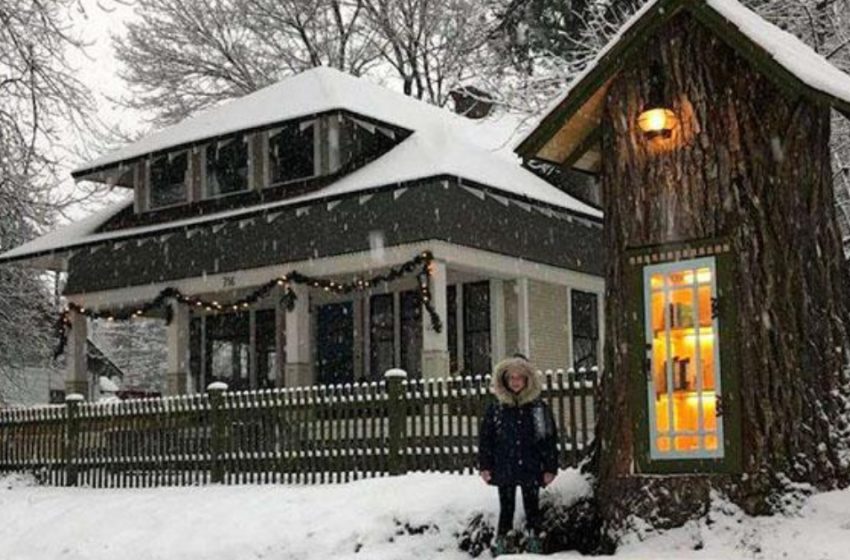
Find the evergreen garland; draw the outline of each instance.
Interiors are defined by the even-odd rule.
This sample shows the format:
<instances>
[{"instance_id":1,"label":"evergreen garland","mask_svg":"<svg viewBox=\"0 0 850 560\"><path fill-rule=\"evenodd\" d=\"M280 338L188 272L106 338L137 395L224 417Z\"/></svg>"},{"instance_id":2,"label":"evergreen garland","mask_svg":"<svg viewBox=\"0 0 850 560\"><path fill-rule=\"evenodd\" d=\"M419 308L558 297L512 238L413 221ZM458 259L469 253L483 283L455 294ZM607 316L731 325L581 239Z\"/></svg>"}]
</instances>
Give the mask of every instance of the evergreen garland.
<instances>
[{"instance_id":1,"label":"evergreen garland","mask_svg":"<svg viewBox=\"0 0 850 560\"><path fill-rule=\"evenodd\" d=\"M430 283L431 275L430 265L434 255L429 251L424 251L405 263L390 269L387 273L367 279L358 278L348 283L341 283L322 278L313 277L294 271L268 281L248 295L240 299L226 303L185 295L175 288L165 288L152 300L130 311L120 313L98 312L70 302L56 322L58 341L54 354L54 359L62 355L67 344L68 332L71 328L70 314L74 312L82 314L91 319L105 319L109 321L133 319L153 310L164 309L166 313L166 322L170 323L172 316L172 308L168 305L170 301L210 311L219 311L247 309L265 297L277 287L282 287L284 291L281 301L290 313L294 308L296 296L289 285L304 285L339 294L345 294L367 290L374 286L389 283L416 272L419 285L419 300L428 312L432 328L439 333L442 329L442 321L432 302Z\"/></svg>"}]
</instances>

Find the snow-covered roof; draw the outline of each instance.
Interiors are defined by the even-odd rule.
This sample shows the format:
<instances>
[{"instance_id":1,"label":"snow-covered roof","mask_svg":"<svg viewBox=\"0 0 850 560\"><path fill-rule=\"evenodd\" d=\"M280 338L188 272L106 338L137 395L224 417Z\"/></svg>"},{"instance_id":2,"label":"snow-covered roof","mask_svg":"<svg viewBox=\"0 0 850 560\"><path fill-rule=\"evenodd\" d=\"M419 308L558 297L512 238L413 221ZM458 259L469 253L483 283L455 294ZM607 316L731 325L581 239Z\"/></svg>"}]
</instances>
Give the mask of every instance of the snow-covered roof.
<instances>
[{"instance_id":1,"label":"snow-covered roof","mask_svg":"<svg viewBox=\"0 0 850 560\"><path fill-rule=\"evenodd\" d=\"M659 18L668 18L682 9L687 10L705 24L717 28L717 16L730 27L723 31L737 32L763 54L766 61L789 73L813 94L826 96L833 105L850 116L850 75L837 68L797 37L777 27L735 0L649 0L630 18L587 67L573 79L564 92L555 98L522 141L518 143L517 152L530 157L540 148L540 129L572 100L577 102L570 107L570 112L579 110L581 106L579 96L586 100L599 88L604 86L602 76L613 74L624 61L623 50L644 31L643 27ZM598 87L590 91L585 86L592 82L599 83ZM560 114L559 119L567 120L570 114ZM744 56L752 56L754 52L743 52ZM721 39L726 39L723 33L718 33Z\"/></svg>"},{"instance_id":2,"label":"snow-covered roof","mask_svg":"<svg viewBox=\"0 0 850 560\"><path fill-rule=\"evenodd\" d=\"M475 121L330 68L315 68L165 129L91 162L75 171L78 176L150 153L231 133L332 110L345 110L413 131L411 135L379 158L315 191L287 199L180 220L99 233L99 227L133 203L130 199L108 207L83 220L59 229L0 255L0 262L26 259L47 268L62 268L61 252L77 246L154 233L161 230L229 219L240 215L332 197L338 197L415 180L448 175L503 192L510 196L559 208L597 219L602 217L599 210L572 197L521 166L521 161L512 151L520 119L513 114Z\"/></svg>"},{"instance_id":3,"label":"snow-covered roof","mask_svg":"<svg viewBox=\"0 0 850 560\"><path fill-rule=\"evenodd\" d=\"M189 145L236 132L275 125L282 122L339 110L344 110L412 131L418 131L436 125L457 127L456 134L465 134L470 142L486 142L490 148L493 144L493 138L475 138L479 129L472 120L381 86L365 78L359 78L329 67L318 67L300 73L240 98L225 103L146 136L136 142L102 156L74 170L72 175L79 177L96 170L179 146Z\"/></svg>"}]
</instances>

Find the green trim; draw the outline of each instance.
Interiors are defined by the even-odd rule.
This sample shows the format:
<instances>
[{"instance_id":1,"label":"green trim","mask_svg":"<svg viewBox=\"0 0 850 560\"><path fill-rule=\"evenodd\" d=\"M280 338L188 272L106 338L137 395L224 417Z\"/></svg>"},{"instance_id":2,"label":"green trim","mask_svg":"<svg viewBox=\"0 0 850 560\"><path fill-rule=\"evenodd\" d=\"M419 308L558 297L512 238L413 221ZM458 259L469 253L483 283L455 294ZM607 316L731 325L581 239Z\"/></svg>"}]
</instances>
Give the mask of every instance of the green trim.
<instances>
[{"instance_id":1,"label":"green trim","mask_svg":"<svg viewBox=\"0 0 850 560\"><path fill-rule=\"evenodd\" d=\"M698 241L680 242L627 249L625 255L626 279L631 311L627 334L630 351L627 363L630 371L629 378L630 399L634 419L632 423L636 472L641 473L678 474L716 474L741 472L741 420L736 346L737 342L736 331L737 318L734 294L734 254L729 251L711 254L716 260L717 294L720 304L719 339L720 369L720 383L723 400L724 457L715 459L651 459L650 444L649 406L646 391L645 294L643 283L643 271L646 263L633 263L632 259L661 251L671 252L732 244L728 239L722 237ZM682 254L680 259L665 259L650 264L656 264L701 258Z\"/></svg>"},{"instance_id":2,"label":"green trim","mask_svg":"<svg viewBox=\"0 0 850 560\"><path fill-rule=\"evenodd\" d=\"M602 136L601 127L597 126L589 133L573 151L571 155L560 165L567 168L572 168L576 162L596 144L601 142Z\"/></svg>"},{"instance_id":3,"label":"green trim","mask_svg":"<svg viewBox=\"0 0 850 560\"><path fill-rule=\"evenodd\" d=\"M533 157L548 142L567 120L575 114L600 87L635 55L644 42L650 38L652 33L668 21L691 0L659 0L657 4L651 8L629 27L611 48L595 64L588 74L579 82L573 85L569 94L541 122L516 148L516 152L523 157Z\"/></svg>"},{"instance_id":4,"label":"green trim","mask_svg":"<svg viewBox=\"0 0 850 560\"><path fill-rule=\"evenodd\" d=\"M628 28L612 47L598 60L588 74L579 82L573 85L569 95L541 121L537 128L518 145L515 151L524 158L533 157L563 125L613 74L627 63L639 50L643 43L651 37L652 33L673 17L680 9L693 0L660 0L657 4L650 9Z\"/></svg>"},{"instance_id":5,"label":"green trim","mask_svg":"<svg viewBox=\"0 0 850 560\"><path fill-rule=\"evenodd\" d=\"M850 120L850 102L811 87L773 58L764 48L742 32L739 28L705 3L694 0L659 0L629 28L581 81L573 86L571 91L517 147L515 151L523 158L533 157L606 81L624 66L632 62L632 58L648 39L650 34L666 23L682 9L687 10L691 15L780 88L794 95L804 96L816 103L833 107ZM572 153L566 161L574 161Z\"/></svg>"}]
</instances>

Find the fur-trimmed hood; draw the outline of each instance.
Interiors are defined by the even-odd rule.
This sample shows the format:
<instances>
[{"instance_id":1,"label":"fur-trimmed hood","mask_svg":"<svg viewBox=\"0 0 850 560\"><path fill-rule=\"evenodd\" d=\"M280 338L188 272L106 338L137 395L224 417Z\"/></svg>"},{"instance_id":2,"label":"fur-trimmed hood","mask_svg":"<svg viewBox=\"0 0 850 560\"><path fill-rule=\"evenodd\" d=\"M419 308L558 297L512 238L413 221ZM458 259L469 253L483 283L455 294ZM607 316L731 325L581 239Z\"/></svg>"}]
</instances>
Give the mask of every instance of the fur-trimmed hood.
<instances>
[{"instance_id":1,"label":"fur-trimmed hood","mask_svg":"<svg viewBox=\"0 0 850 560\"><path fill-rule=\"evenodd\" d=\"M491 380L491 391L501 403L510 406L520 406L533 402L542 392L542 382L527 360L520 357L512 357L504 360L497 364ZM507 374L509 369L515 369L522 372L527 380L525 388L518 394L512 393L507 384Z\"/></svg>"}]
</instances>

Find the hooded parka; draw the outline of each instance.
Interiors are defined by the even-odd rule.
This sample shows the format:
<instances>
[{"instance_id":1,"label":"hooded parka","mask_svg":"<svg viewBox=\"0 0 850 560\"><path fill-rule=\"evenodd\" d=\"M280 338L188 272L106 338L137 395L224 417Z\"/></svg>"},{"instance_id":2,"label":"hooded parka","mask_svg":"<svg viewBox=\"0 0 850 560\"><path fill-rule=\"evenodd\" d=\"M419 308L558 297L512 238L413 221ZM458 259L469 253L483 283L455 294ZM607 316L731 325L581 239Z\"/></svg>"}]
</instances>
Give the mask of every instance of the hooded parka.
<instances>
[{"instance_id":1,"label":"hooded parka","mask_svg":"<svg viewBox=\"0 0 850 560\"><path fill-rule=\"evenodd\" d=\"M497 400L487 408L480 428L479 449L479 469L492 472L490 483L497 486L541 484L544 472L556 473L558 466L556 426L550 409L540 398L542 387L539 377L532 369L528 361L517 356L498 363L492 378L491 390ZM510 370L521 371L526 377L525 388L517 394L510 391L508 384L508 374Z\"/></svg>"}]
</instances>

